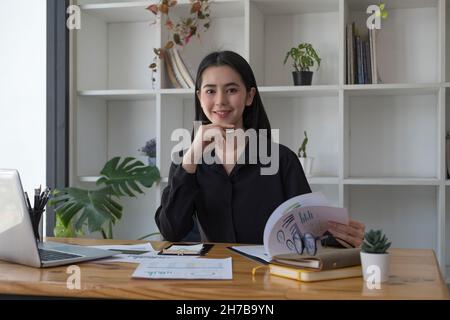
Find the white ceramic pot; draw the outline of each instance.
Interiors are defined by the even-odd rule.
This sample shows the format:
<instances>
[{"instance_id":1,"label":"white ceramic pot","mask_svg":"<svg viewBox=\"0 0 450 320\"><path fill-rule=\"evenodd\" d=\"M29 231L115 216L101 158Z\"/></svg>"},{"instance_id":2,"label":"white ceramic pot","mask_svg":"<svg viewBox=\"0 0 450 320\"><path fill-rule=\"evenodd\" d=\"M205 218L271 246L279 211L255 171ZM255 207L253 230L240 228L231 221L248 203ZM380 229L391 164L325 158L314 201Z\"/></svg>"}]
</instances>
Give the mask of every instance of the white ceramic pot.
<instances>
[{"instance_id":1,"label":"white ceramic pot","mask_svg":"<svg viewBox=\"0 0 450 320\"><path fill-rule=\"evenodd\" d=\"M375 281L384 282L389 281L390 257L389 253L379 254L374 253L370 253L360 252L364 280L373 281L375 276Z\"/></svg>"},{"instance_id":2,"label":"white ceramic pot","mask_svg":"<svg viewBox=\"0 0 450 320\"><path fill-rule=\"evenodd\" d=\"M310 177L312 174L312 168L313 158L311 157L299 157L300 162L302 166L306 177Z\"/></svg>"}]
</instances>

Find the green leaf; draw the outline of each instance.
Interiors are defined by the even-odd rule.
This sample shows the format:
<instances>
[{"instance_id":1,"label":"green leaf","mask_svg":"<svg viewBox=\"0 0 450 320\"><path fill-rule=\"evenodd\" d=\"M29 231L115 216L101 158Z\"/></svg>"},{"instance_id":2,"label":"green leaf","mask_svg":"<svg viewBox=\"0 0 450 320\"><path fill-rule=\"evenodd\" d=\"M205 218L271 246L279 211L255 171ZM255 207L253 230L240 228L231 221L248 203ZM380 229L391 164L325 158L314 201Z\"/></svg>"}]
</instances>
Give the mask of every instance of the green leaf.
<instances>
[{"instance_id":1,"label":"green leaf","mask_svg":"<svg viewBox=\"0 0 450 320\"><path fill-rule=\"evenodd\" d=\"M121 217L123 209L121 205L116 202L112 199L114 195L112 188L108 186L101 189L92 191L75 188L65 188L54 193L54 196L48 204L54 205L57 216L58 215L63 226L67 228L72 224L75 232L81 232L86 223L90 232L100 231L103 224L111 221L114 222Z\"/></svg>"},{"instance_id":2,"label":"green leaf","mask_svg":"<svg viewBox=\"0 0 450 320\"><path fill-rule=\"evenodd\" d=\"M149 188L160 179L160 174L158 169L153 166L147 166L134 158L130 157L125 158L121 164L120 161L120 157L116 157L107 162L101 173L102 177L97 181L97 185L111 186L115 195L120 196L127 195L134 198L138 194L144 193L139 187L138 183L145 187Z\"/></svg>"},{"instance_id":3,"label":"green leaf","mask_svg":"<svg viewBox=\"0 0 450 320\"><path fill-rule=\"evenodd\" d=\"M177 33L176 32L173 36L173 38L174 42L178 45L182 45L181 39L179 34Z\"/></svg>"},{"instance_id":4,"label":"green leaf","mask_svg":"<svg viewBox=\"0 0 450 320\"><path fill-rule=\"evenodd\" d=\"M388 12L386 11L382 11L381 14L381 18L383 19L387 19L388 17Z\"/></svg>"},{"instance_id":5,"label":"green leaf","mask_svg":"<svg viewBox=\"0 0 450 320\"><path fill-rule=\"evenodd\" d=\"M385 7L385 4L383 3L379 5L380 11L383 11Z\"/></svg>"},{"instance_id":6,"label":"green leaf","mask_svg":"<svg viewBox=\"0 0 450 320\"><path fill-rule=\"evenodd\" d=\"M69 226L64 226L64 225L59 214L56 214L55 217L56 217L56 221L54 231L54 235L57 237L63 237L68 238L79 237L84 235L84 232L81 230L75 231L74 226L71 224L67 225Z\"/></svg>"}]
</instances>

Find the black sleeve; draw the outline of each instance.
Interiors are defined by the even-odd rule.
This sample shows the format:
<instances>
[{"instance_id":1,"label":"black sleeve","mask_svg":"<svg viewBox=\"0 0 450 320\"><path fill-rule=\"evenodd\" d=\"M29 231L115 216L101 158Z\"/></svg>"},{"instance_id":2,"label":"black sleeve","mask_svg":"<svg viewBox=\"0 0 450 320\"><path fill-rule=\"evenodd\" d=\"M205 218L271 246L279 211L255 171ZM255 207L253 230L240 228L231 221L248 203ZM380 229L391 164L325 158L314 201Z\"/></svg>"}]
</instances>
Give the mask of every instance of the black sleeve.
<instances>
[{"instance_id":1,"label":"black sleeve","mask_svg":"<svg viewBox=\"0 0 450 320\"><path fill-rule=\"evenodd\" d=\"M169 174L168 186L164 189L161 200L161 206L156 210L155 219L156 223L161 233L165 240L176 242L184 238L193 227L193 215L195 211L195 207L194 202L199 190L196 180L196 175L188 173L181 165L176 165L172 163Z\"/></svg>"},{"instance_id":2,"label":"black sleeve","mask_svg":"<svg viewBox=\"0 0 450 320\"><path fill-rule=\"evenodd\" d=\"M304 173L303 169L299 160L294 152L287 148L281 159L281 171L284 189L284 193L287 200L295 196L302 195L302 194L311 193L311 189Z\"/></svg>"}]
</instances>

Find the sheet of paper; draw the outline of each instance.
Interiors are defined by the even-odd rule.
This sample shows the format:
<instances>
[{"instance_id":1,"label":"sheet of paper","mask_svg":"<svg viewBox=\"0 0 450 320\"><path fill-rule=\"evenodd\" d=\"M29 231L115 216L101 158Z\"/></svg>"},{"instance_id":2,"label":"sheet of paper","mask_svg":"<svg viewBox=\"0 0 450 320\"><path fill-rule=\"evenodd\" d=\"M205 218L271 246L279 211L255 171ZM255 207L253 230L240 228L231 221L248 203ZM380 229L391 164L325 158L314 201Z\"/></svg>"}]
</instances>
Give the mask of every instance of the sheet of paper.
<instances>
[{"instance_id":1,"label":"sheet of paper","mask_svg":"<svg viewBox=\"0 0 450 320\"><path fill-rule=\"evenodd\" d=\"M253 245L249 246L235 246L231 247L231 248L244 254L245 255L247 255L258 258L267 262L271 262L271 259L265 251L265 249L263 245Z\"/></svg>"},{"instance_id":2,"label":"sheet of paper","mask_svg":"<svg viewBox=\"0 0 450 320\"><path fill-rule=\"evenodd\" d=\"M106 263L133 263L138 264L147 261L153 260L157 260L174 259L179 258L179 256L162 255L158 255L158 251L154 251L156 252L149 252L141 254L120 254L116 255L113 257L100 260L99 261L99 262ZM188 257L191 258L197 258L195 257Z\"/></svg>"},{"instance_id":3,"label":"sheet of paper","mask_svg":"<svg viewBox=\"0 0 450 320\"><path fill-rule=\"evenodd\" d=\"M154 249L150 243L140 243L142 244L126 245L105 245L91 246L89 247L107 250L119 251L124 252L129 252L134 251L139 252L156 252L158 251Z\"/></svg>"},{"instance_id":4,"label":"sheet of paper","mask_svg":"<svg viewBox=\"0 0 450 320\"><path fill-rule=\"evenodd\" d=\"M163 260L162 259L158 259L142 262L136 269L132 276L134 278L159 279L218 279L227 280L232 279L232 258L217 259L184 257L182 258L175 258Z\"/></svg>"}]
</instances>

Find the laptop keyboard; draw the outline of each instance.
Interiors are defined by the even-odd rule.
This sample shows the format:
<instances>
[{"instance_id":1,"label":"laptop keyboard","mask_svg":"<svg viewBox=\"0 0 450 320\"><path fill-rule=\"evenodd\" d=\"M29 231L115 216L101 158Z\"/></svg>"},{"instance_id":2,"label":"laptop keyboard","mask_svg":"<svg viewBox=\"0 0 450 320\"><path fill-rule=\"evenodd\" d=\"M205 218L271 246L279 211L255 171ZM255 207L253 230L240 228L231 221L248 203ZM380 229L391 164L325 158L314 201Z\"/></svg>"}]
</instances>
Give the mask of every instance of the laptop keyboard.
<instances>
[{"instance_id":1,"label":"laptop keyboard","mask_svg":"<svg viewBox=\"0 0 450 320\"><path fill-rule=\"evenodd\" d=\"M52 250L44 249L39 248L39 254L42 261L47 261L62 260L76 258L83 257L80 255L65 253L61 252Z\"/></svg>"}]
</instances>

